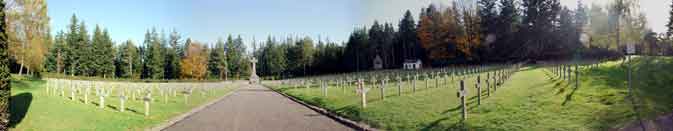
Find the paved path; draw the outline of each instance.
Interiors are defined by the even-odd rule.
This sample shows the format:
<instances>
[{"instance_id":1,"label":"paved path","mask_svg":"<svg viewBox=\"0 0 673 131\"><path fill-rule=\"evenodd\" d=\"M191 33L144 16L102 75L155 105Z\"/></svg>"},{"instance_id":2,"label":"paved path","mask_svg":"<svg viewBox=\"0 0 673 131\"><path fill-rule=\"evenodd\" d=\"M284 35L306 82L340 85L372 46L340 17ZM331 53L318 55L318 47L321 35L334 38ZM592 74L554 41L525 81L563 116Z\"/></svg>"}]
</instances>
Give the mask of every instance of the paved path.
<instances>
[{"instance_id":1,"label":"paved path","mask_svg":"<svg viewBox=\"0 0 673 131\"><path fill-rule=\"evenodd\" d=\"M260 85L240 88L229 96L211 106L184 119L163 130L166 131L265 131L269 130L296 131L313 131L320 130L331 131L354 130L295 102L267 88Z\"/></svg>"}]
</instances>

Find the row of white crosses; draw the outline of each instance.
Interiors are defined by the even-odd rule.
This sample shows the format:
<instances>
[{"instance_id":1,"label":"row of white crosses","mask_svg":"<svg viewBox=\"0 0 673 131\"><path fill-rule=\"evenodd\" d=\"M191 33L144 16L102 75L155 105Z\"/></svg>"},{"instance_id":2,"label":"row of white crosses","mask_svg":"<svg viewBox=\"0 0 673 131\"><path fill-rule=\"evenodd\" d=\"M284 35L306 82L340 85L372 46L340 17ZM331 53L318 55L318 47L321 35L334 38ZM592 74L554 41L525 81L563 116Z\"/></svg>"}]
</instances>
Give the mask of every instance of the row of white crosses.
<instances>
[{"instance_id":1,"label":"row of white crosses","mask_svg":"<svg viewBox=\"0 0 673 131\"><path fill-rule=\"evenodd\" d=\"M219 87L225 87L225 83L221 82L205 83L144 83L122 82L89 81L81 80L57 79L55 78L46 78L46 95L51 96L59 96L68 98L73 101L78 101L78 95L83 95L83 104L90 104L89 99L89 95L93 89L95 91L95 95L99 97L98 107L102 109L106 107L105 99L111 95L111 93L117 91L117 95L120 101L119 106L119 112L125 112L126 108L126 102L129 96L131 101L136 101L141 100L144 104L144 115L149 116L150 114L150 103L156 100L152 96L153 91L158 91L164 102L164 103L168 103L168 96L177 97L178 93L182 94L184 97L184 104L188 104L188 98L196 89L202 96L211 95L213 90ZM68 88L71 93L68 97L64 88Z\"/></svg>"},{"instance_id":2,"label":"row of white crosses","mask_svg":"<svg viewBox=\"0 0 673 131\"><path fill-rule=\"evenodd\" d=\"M336 88L341 88L345 91L347 87L356 86L354 92L360 96L362 100L362 106L366 108L366 94L370 88L378 88L380 92L380 99L385 100L386 97L385 92L388 82L394 83L395 80L397 84L397 94L399 97L402 93L402 89L405 85L401 82L406 82L408 83L407 87L412 89L412 92L416 92L417 88L417 80L424 80L424 88L431 88L430 84L434 84L433 88L444 87L439 85L453 85L448 82L462 79L460 80L475 76L479 77L478 73L489 72L486 80L487 85L490 78L493 83L500 82L498 83L504 82L505 72L507 68L512 67L512 65L496 65L492 66L453 67L419 70L392 70L376 71L352 73L347 75L340 74L336 75L331 75L316 77L292 79L282 81L281 83L288 85L293 88L310 88L317 84L321 90L323 98L328 96L327 88L334 84ZM488 94L490 97L490 88L488 88ZM367 85L372 86L368 89ZM490 72L494 72L492 76ZM489 84L487 87L491 87Z\"/></svg>"},{"instance_id":3,"label":"row of white crosses","mask_svg":"<svg viewBox=\"0 0 673 131\"><path fill-rule=\"evenodd\" d=\"M486 84L487 92L487 96L491 95L490 89L493 88L495 93L495 90L501 86L515 73L519 70L522 64L513 64L515 65L510 65L505 68L498 70L493 71L493 73L487 71ZM463 122L467 119L467 103L466 98L468 94L464 84L464 80L460 80L459 87L457 92L457 96L460 100L461 114L461 118ZM482 76L478 75L476 80L475 87L477 90L477 106L481 104L481 99L482 93L481 86L481 77Z\"/></svg>"},{"instance_id":4,"label":"row of white crosses","mask_svg":"<svg viewBox=\"0 0 673 131\"><path fill-rule=\"evenodd\" d=\"M587 60L583 61L563 62L547 63L543 66L546 66L548 71L549 71L556 77L571 84L573 81L575 85L575 89L579 87L579 83L580 71L582 68L589 69L593 69L597 68L600 64L604 62L606 60Z\"/></svg>"}]
</instances>

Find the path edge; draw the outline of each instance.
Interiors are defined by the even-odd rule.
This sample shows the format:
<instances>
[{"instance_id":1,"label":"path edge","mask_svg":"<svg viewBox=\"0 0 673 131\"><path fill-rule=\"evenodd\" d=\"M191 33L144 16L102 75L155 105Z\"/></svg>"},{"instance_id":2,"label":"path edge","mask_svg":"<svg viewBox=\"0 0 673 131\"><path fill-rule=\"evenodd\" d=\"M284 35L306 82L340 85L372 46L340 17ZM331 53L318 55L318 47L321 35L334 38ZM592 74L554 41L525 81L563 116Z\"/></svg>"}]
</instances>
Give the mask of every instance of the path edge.
<instances>
[{"instance_id":1,"label":"path edge","mask_svg":"<svg viewBox=\"0 0 673 131\"><path fill-rule=\"evenodd\" d=\"M340 123L357 130L368 131L381 131L378 129L374 128L371 126L367 124L354 121L341 116L335 113L329 111L323 108L306 103L298 99L279 91L264 84L259 84L264 87L269 89L285 97L290 99L295 102L300 104L308 108L326 116Z\"/></svg>"},{"instance_id":2,"label":"path edge","mask_svg":"<svg viewBox=\"0 0 673 131\"><path fill-rule=\"evenodd\" d=\"M210 101L207 103L199 106L193 109L188 112L182 114L178 116L172 118L168 121L153 127L145 129L147 131L161 131L169 127L174 125L178 122L181 121L194 114L213 105L218 102L226 98L241 88L239 86L238 89L233 90L220 97Z\"/></svg>"}]
</instances>

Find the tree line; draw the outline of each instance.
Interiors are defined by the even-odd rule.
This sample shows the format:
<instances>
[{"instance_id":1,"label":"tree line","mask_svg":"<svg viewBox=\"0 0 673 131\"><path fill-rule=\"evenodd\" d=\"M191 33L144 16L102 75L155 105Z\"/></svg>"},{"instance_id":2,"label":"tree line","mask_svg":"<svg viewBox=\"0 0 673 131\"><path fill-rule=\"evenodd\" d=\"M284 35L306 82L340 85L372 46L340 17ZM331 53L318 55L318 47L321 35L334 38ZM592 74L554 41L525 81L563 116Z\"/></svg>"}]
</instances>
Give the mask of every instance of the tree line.
<instances>
[{"instance_id":1,"label":"tree line","mask_svg":"<svg viewBox=\"0 0 673 131\"><path fill-rule=\"evenodd\" d=\"M247 69L248 62L244 58L245 47L240 36L236 38L229 36L226 43L221 39L212 47L204 43L193 41L189 38L183 40L178 32L174 30L169 33L159 32L154 28L146 31L143 43L138 45L130 40L117 44L113 43L106 29L96 26L90 38L85 23L73 15L67 32L59 31L55 36L53 45L46 57L45 71L75 76L92 76L108 78L159 79L204 79L208 78L225 79L230 76L237 78L247 75Z\"/></svg>"},{"instance_id":2,"label":"tree line","mask_svg":"<svg viewBox=\"0 0 673 131\"><path fill-rule=\"evenodd\" d=\"M606 5L593 4L589 6L579 1L575 10L561 5L559 0L479 0L474 3L463 1L454 1L451 5L440 7L432 4L422 9L416 19L408 9L396 26L391 23L375 21L371 26L356 28L345 43L319 42L315 44L308 38L296 40L289 39L278 42L270 38L254 55L264 61L259 67L264 75L283 76L297 76L330 73L337 73L372 70L375 57L381 57L384 69L400 69L404 62L421 60L425 67L438 67L462 64L478 64L529 61L617 58L623 56L627 44L634 44L638 55L673 55L673 50L669 37L655 33L648 27L645 15L640 9L637 0L622 0L612 1ZM669 23L669 31L673 28Z\"/></svg>"}]
</instances>

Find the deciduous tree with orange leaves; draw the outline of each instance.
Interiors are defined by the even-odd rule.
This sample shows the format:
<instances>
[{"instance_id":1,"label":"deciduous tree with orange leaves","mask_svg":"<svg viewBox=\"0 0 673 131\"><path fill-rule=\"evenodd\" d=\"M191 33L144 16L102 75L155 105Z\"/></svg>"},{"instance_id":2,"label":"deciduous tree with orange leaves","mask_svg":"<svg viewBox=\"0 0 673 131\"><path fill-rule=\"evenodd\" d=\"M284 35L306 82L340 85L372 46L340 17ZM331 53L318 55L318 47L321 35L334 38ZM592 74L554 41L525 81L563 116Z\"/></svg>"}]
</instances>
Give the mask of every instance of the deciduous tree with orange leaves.
<instances>
[{"instance_id":1,"label":"deciduous tree with orange leaves","mask_svg":"<svg viewBox=\"0 0 673 131\"><path fill-rule=\"evenodd\" d=\"M207 48L206 48L201 44L197 42L194 42L189 45L188 46L185 53L185 57L180 61L181 67L180 77L184 79L204 79L206 75L207 69L207 58L208 60L207 52Z\"/></svg>"}]
</instances>

